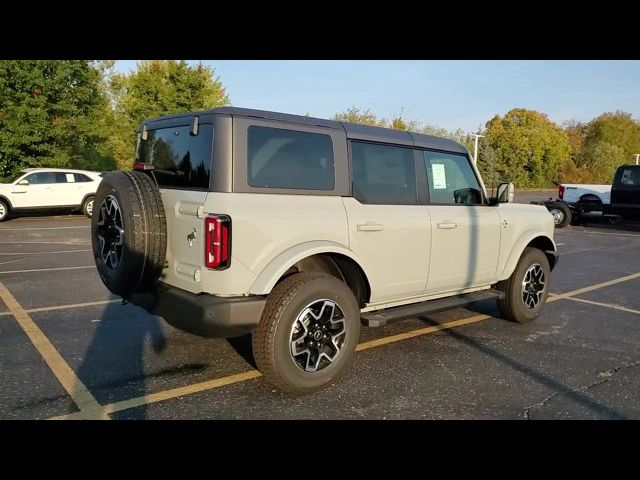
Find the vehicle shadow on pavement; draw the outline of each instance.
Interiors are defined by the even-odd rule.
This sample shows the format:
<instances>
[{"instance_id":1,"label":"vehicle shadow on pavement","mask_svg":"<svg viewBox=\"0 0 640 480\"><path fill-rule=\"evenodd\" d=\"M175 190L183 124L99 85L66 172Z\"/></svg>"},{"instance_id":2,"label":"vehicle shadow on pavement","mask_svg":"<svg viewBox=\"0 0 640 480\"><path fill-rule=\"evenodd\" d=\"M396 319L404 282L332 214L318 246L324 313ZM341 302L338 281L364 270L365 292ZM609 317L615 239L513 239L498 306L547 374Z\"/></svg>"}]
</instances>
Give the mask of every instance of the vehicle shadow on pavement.
<instances>
[{"instance_id":1,"label":"vehicle shadow on pavement","mask_svg":"<svg viewBox=\"0 0 640 480\"><path fill-rule=\"evenodd\" d=\"M247 333L247 334L237 337L230 338L226 339L229 344L235 351L238 355L242 357L244 361L248 363L252 368L257 369L257 365L255 359L253 355L252 342L252 333Z\"/></svg>"},{"instance_id":2,"label":"vehicle shadow on pavement","mask_svg":"<svg viewBox=\"0 0 640 480\"><path fill-rule=\"evenodd\" d=\"M108 398L116 385L121 392L126 390L126 398L132 398L143 396L148 393L146 389L145 356L145 346L149 343L156 354L163 352L166 347L165 335L160 325L160 320L157 316L137 314L131 310L123 311L124 307L118 304L108 304L99 320L94 320L97 326L88 346L82 357L76 374L85 387L95 396L99 403L104 404L123 399ZM129 419L145 419L147 414L146 405L130 411Z\"/></svg>"},{"instance_id":3,"label":"vehicle shadow on pavement","mask_svg":"<svg viewBox=\"0 0 640 480\"><path fill-rule=\"evenodd\" d=\"M529 377L539 384L543 385L559 396L563 396L580 405L596 413L601 419L618 420L626 419L627 417L621 413L591 399L582 393L571 388L538 371L535 370L497 351L461 332L455 329L445 329L441 333L447 335L521 373ZM439 325L439 323L432 320L427 317L421 317L422 320L429 325ZM481 307L477 310L487 315L486 309ZM527 411L533 407L530 406L523 406L523 411Z\"/></svg>"}]
</instances>

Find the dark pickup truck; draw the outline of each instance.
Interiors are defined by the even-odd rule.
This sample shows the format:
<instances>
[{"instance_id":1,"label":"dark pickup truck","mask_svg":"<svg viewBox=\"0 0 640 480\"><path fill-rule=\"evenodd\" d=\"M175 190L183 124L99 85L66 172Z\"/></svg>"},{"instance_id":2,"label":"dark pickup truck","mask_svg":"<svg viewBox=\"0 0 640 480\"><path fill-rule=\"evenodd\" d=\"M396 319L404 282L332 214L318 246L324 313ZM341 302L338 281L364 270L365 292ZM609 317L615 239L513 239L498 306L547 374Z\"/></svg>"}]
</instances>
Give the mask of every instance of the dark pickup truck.
<instances>
[{"instance_id":1,"label":"dark pickup truck","mask_svg":"<svg viewBox=\"0 0 640 480\"><path fill-rule=\"evenodd\" d=\"M554 217L556 227L561 228L572 223L584 223L588 221L604 220L613 223L621 220L630 221L640 220L640 165L623 165L616 170L610 192L604 192L608 188L604 185L560 185L558 200L536 201L532 203L545 205ZM566 194L570 191L571 195Z\"/></svg>"}]
</instances>

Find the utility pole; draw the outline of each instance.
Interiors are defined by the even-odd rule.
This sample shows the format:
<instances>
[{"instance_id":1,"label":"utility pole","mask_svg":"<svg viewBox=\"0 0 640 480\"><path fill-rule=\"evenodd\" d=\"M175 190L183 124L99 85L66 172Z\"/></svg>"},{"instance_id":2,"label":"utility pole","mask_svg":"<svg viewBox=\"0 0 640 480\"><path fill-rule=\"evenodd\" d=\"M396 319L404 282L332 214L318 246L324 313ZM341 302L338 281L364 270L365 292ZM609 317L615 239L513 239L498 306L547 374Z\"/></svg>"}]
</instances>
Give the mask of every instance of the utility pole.
<instances>
[{"instance_id":1,"label":"utility pole","mask_svg":"<svg viewBox=\"0 0 640 480\"><path fill-rule=\"evenodd\" d=\"M639 163L640 155L640 153L635 153L637 154L634 154L636 161L636 165L640 164Z\"/></svg>"},{"instance_id":2,"label":"utility pole","mask_svg":"<svg viewBox=\"0 0 640 480\"><path fill-rule=\"evenodd\" d=\"M476 134L470 134L473 135L475 137L474 148L474 153L473 160L475 165L477 166L478 156L478 140L480 137L484 137L484 135Z\"/></svg>"}]
</instances>

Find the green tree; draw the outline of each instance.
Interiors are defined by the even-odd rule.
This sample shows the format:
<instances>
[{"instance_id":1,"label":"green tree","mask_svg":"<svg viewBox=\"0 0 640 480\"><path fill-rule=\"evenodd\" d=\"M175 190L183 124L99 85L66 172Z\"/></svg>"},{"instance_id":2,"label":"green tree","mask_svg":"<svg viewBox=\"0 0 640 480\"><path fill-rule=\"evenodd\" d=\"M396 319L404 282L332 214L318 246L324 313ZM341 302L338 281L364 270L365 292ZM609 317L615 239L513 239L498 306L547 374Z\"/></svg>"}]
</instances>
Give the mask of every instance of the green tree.
<instances>
[{"instance_id":1,"label":"green tree","mask_svg":"<svg viewBox=\"0 0 640 480\"><path fill-rule=\"evenodd\" d=\"M549 120L545 114L530 110L518 108L510 111L503 117L496 116L486 124L486 128L484 142L494 150L496 157L496 169L501 179L509 179L521 187L546 187L561 180L562 170L570 155L570 146L566 132Z\"/></svg>"},{"instance_id":2,"label":"green tree","mask_svg":"<svg viewBox=\"0 0 640 480\"><path fill-rule=\"evenodd\" d=\"M48 166L53 167L85 166L89 157L97 167L108 168L114 163L99 147L104 144L105 134L99 124L101 117L108 105L107 99L100 87L101 79L100 72L95 63L84 60L2 60L0 64L0 176L9 175L24 167Z\"/></svg>"},{"instance_id":3,"label":"green tree","mask_svg":"<svg viewBox=\"0 0 640 480\"><path fill-rule=\"evenodd\" d=\"M229 104L229 99L221 80L210 67L199 64L191 67L186 61L161 60L139 61L136 71L126 74L118 74L108 70L105 73L114 114L107 119L108 127L112 133L108 142L120 168L128 168L131 164L134 151L136 129L141 121L147 118L162 115L208 109Z\"/></svg>"},{"instance_id":4,"label":"green tree","mask_svg":"<svg viewBox=\"0 0 640 480\"><path fill-rule=\"evenodd\" d=\"M594 181L610 183L617 167L623 164L633 162L633 153L640 153L640 122L632 118L631 114L619 111L604 113L590 122L585 129L582 149L577 161L578 166L582 169L592 172Z\"/></svg>"},{"instance_id":5,"label":"green tree","mask_svg":"<svg viewBox=\"0 0 640 480\"><path fill-rule=\"evenodd\" d=\"M220 79L212 68L199 64L195 66L188 65L186 61L160 60L140 61L135 72L123 75L112 75L111 80L118 110L136 125L146 118L161 115L213 108L229 104L229 99Z\"/></svg>"},{"instance_id":6,"label":"green tree","mask_svg":"<svg viewBox=\"0 0 640 480\"><path fill-rule=\"evenodd\" d=\"M387 120L383 118L378 118L370 109L363 110L357 107L353 106L339 113L334 116L334 120L352 123L362 124L366 125L384 127L388 126Z\"/></svg>"},{"instance_id":7,"label":"green tree","mask_svg":"<svg viewBox=\"0 0 640 480\"><path fill-rule=\"evenodd\" d=\"M566 183L591 183L593 176L589 170L580 168L579 166L583 152L584 137L587 125L581 122L573 120L562 123L562 127L567 135L570 147L570 158L565 164L562 171L562 181Z\"/></svg>"}]
</instances>

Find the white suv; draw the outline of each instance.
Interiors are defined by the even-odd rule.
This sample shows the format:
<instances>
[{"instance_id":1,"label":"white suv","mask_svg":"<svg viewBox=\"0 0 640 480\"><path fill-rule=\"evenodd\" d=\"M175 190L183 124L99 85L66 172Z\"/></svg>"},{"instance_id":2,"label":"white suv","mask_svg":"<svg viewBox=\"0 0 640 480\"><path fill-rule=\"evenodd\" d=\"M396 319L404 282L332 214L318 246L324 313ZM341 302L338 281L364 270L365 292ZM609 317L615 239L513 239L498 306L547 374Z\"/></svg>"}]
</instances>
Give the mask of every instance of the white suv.
<instances>
[{"instance_id":1,"label":"white suv","mask_svg":"<svg viewBox=\"0 0 640 480\"><path fill-rule=\"evenodd\" d=\"M5 220L11 214L17 214L21 211L33 210L40 211L48 209L80 209L86 216L91 217L94 197L102 178L101 173L81 170L41 168L29 168L21 171L4 183L0 183L0 221Z\"/></svg>"},{"instance_id":2,"label":"white suv","mask_svg":"<svg viewBox=\"0 0 640 480\"><path fill-rule=\"evenodd\" d=\"M255 362L266 378L285 391L300 393L315 391L342 373L357 344L361 323L372 326L495 298L505 318L524 323L539 316L547 297L550 272L557 262L553 219L545 207L512 203L513 184L500 185L497 198L488 197L480 176L465 147L445 138L307 117L236 108L219 108L208 111L149 119L140 126L134 171L107 173L96 195L96 213L92 219L93 249L98 272L109 290L163 317L174 326L199 335L229 337L251 332Z\"/></svg>"}]
</instances>

